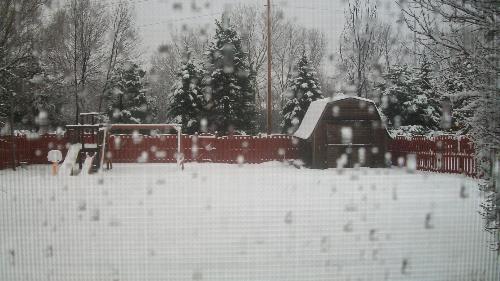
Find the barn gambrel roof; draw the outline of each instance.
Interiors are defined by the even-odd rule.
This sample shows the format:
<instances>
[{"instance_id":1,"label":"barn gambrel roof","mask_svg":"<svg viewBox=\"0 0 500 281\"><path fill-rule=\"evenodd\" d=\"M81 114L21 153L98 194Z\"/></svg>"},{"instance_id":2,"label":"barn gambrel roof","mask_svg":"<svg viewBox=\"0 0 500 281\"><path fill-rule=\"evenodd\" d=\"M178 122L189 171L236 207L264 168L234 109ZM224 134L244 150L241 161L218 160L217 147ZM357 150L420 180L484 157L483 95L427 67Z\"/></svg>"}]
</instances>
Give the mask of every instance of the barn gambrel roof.
<instances>
[{"instance_id":1,"label":"barn gambrel roof","mask_svg":"<svg viewBox=\"0 0 500 281\"><path fill-rule=\"evenodd\" d=\"M376 109L378 114L381 119L382 116L375 104L372 100L364 98L353 96L349 96L341 94L333 98L328 98L317 100L311 103L298 129L294 134L295 137L302 139L307 139L311 136L315 129L324 112L328 105L336 102L348 99L354 99L362 101L373 104Z\"/></svg>"}]
</instances>

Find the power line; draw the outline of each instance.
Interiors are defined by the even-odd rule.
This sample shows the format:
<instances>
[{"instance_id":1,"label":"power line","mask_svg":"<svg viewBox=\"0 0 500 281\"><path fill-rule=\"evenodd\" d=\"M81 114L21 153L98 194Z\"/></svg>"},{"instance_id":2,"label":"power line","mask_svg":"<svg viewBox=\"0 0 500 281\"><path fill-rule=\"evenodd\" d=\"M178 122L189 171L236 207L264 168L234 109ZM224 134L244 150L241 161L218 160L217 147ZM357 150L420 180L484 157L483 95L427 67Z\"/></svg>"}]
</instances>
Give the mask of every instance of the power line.
<instances>
[{"instance_id":1,"label":"power line","mask_svg":"<svg viewBox=\"0 0 500 281\"><path fill-rule=\"evenodd\" d=\"M275 4L271 6L273 6L284 9L291 9L289 8L297 9L316 10L327 12L338 12L343 14L346 11L343 9L335 9L325 8L315 7L301 6L297 6L279 5ZM394 15L395 13L386 12L382 12L378 10L377 11L378 14L387 15Z\"/></svg>"},{"instance_id":2,"label":"power line","mask_svg":"<svg viewBox=\"0 0 500 281\"><path fill-rule=\"evenodd\" d=\"M216 12L212 13L194 16L181 18L178 19L164 20L152 23L137 26L137 28L141 28L155 25L160 24L170 23L174 22L187 21L202 18L217 15L222 15L223 12Z\"/></svg>"},{"instance_id":3,"label":"power line","mask_svg":"<svg viewBox=\"0 0 500 281\"><path fill-rule=\"evenodd\" d=\"M218 11L220 12L215 12L206 14L198 15L176 19L164 20L152 23L145 24L137 26L137 28L142 28L155 25L168 23L186 21L198 19L216 15L223 15L221 14L225 11ZM109 7L113 5L112 3L113 3L117 4L121 2L117 1L118 2L107 2L102 6ZM151 0L137 0L136 3L140 2L145 3L151 3ZM45 19L48 19L52 16L49 14L41 16ZM129 0L126 2L131 1ZM68 5L68 2L67 4L64 5Z\"/></svg>"}]
</instances>

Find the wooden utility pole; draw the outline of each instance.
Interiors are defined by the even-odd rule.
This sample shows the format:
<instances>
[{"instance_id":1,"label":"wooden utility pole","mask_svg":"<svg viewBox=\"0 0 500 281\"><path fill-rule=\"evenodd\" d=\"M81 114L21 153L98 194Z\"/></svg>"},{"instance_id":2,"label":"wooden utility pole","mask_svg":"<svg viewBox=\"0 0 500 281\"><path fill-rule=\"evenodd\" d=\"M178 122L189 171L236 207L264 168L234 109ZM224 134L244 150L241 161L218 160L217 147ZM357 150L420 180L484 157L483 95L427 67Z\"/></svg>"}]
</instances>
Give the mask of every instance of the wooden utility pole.
<instances>
[{"instance_id":1,"label":"wooden utility pole","mask_svg":"<svg viewBox=\"0 0 500 281\"><path fill-rule=\"evenodd\" d=\"M11 105L9 117L11 142L11 166L14 171L16 171L17 160L16 157L16 139L14 129L14 111L16 103L15 99L15 92L11 92L11 98L10 96ZM23 94L24 88L24 82L21 78L21 83L20 87L21 95Z\"/></svg>"},{"instance_id":2,"label":"wooden utility pole","mask_svg":"<svg viewBox=\"0 0 500 281\"><path fill-rule=\"evenodd\" d=\"M267 0L267 49L268 65L267 98L267 133L269 136L272 132L272 72L271 74L272 68L272 56L271 39L272 41L271 34L271 0Z\"/></svg>"}]
</instances>

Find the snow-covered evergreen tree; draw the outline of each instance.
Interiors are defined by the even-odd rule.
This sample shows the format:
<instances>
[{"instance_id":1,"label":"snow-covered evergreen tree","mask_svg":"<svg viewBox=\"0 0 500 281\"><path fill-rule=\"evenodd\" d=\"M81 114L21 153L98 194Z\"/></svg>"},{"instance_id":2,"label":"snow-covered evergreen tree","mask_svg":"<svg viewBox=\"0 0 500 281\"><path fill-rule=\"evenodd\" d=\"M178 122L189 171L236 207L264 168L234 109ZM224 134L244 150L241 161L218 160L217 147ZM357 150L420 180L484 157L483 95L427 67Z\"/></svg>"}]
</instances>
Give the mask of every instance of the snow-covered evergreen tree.
<instances>
[{"instance_id":1,"label":"snow-covered evergreen tree","mask_svg":"<svg viewBox=\"0 0 500 281\"><path fill-rule=\"evenodd\" d=\"M137 124L150 122L154 116L155 112L154 102L151 97L147 96L144 81L145 71L141 69L137 64L126 64L125 66L117 70L116 74L112 77L107 95L108 108L107 113L111 122L116 123L128 123Z\"/></svg>"},{"instance_id":2,"label":"snow-covered evergreen tree","mask_svg":"<svg viewBox=\"0 0 500 281\"><path fill-rule=\"evenodd\" d=\"M207 59L206 71L207 77L207 87L205 93L206 106L204 114L208 121L209 125L212 129L221 133L230 133L236 131L252 132L255 128L255 120L256 116L255 105L255 97L254 90L251 83L254 78L247 63L245 58L247 54L243 51L240 38L234 28L228 24L216 20L216 30L214 41L210 44L206 53Z\"/></svg>"},{"instance_id":3,"label":"snow-covered evergreen tree","mask_svg":"<svg viewBox=\"0 0 500 281\"><path fill-rule=\"evenodd\" d=\"M204 73L191 57L190 51L187 51L186 56L186 60L183 62L177 75L178 80L172 88L173 94L173 99L170 108L169 115L174 122L182 124L184 132L191 134L199 131L201 115L203 111L204 98L201 86L201 81Z\"/></svg>"},{"instance_id":4,"label":"snow-covered evergreen tree","mask_svg":"<svg viewBox=\"0 0 500 281\"><path fill-rule=\"evenodd\" d=\"M471 128L469 120L473 117L477 106L477 101L479 98L474 87L478 80L481 80L480 73L472 63L466 59L451 59L451 60L440 74L441 80L439 83L440 90L442 95L451 102L451 112L452 120L451 129L463 133L469 132Z\"/></svg>"},{"instance_id":5,"label":"snow-covered evergreen tree","mask_svg":"<svg viewBox=\"0 0 500 281\"><path fill-rule=\"evenodd\" d=\"M283 120L281 124L284 133L292 133L297 129L305 115L310 104L314 101L323 98L323 97L320 85L316 76L316 72L313 71L309 64L308 59L304 51L297 65L297 75L293 80L288 95L286 103L282 111Z\"/></svg>"},{"instance_id":6,"label":"snow-covered evergreen tree","mask_svg":"<svg viewBox=\"0 0 500 281\"><path fill-rule=\"evenodd\" d=\"M385 81L377 86L381 94L380 106L384 114L389 120L393 128L397 128L401 126L410 126L414 132L416 126L422 134L432 130L436 130L440 128L441 114L441 108L440 99L435 90L433 79L431 75L431 65L425 58L418 69L412 69L405 65L392 67L383 77Z\"/></svg>"}]
</instances>

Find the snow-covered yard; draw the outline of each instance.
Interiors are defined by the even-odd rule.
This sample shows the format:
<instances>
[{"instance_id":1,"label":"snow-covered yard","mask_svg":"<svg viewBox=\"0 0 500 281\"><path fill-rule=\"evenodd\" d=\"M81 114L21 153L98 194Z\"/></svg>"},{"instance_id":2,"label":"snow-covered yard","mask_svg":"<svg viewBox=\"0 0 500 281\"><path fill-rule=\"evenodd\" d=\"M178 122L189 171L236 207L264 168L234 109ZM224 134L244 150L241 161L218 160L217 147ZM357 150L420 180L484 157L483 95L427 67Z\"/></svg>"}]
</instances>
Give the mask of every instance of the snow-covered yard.
<instances>
[{"instance_id":1,"label":"snow-covered yard","mask_svg":"<svg viewBox=\"0 0 500 281\"><path fill-rule=\"evenodd\" d=\"M482 231L482 219L478 213L481 196L475 181L456 175L443 175L387 169L331 170L298 169L279 163L256 165L188 164L183 172L175 164L121 164L103 175L50 177L50 166L31 166L16 172L0 170L0 280L10 280L288 280L496 280L500 274L497 256L489 250L490 236Z\"/></svg>"}]
</instances>

